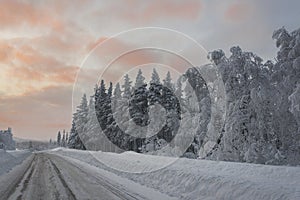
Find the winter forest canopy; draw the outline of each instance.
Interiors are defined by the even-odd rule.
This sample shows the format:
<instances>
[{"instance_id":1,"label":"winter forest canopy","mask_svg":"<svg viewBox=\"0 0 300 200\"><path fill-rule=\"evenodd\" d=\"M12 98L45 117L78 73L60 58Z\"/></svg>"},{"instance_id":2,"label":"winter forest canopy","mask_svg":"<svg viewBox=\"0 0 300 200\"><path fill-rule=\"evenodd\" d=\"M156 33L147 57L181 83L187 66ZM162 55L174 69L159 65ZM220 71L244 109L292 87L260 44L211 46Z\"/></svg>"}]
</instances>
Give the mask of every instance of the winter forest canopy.
<instances>
[{"instance_id":1,"label":"winter forest canopy","mask_svg":"<svg viewBox=\"0 0 300 200\"><path fill-rule=\"evenodd\" d=\"M131 150L142 153L152 153L163 148L168 144L173 147L177 142L173 140L184 120L183 116L188 112L195 114L199 123L195 134L191 140L184 140L180 142L189 142L183 156L193 158L269 164L281 164L300 165L300 29L289 33L284 27L273 32L273 37L279 50L275 61L264 61L258 56L251 52L245 52L238 45L230 49L231 54L228 58L221 49L209 53L208 57L217 67L224 83L226 95L224 113L225 119L224 124L219 124L221 132L215 135L207 136L212 110L211 97L206 82L197 72L197 68L191 68L176 80L173 80L169 72L162 79L154 68L150 81L146 82L141 69L139 71L134 82L128 75L124 75L124 83L108 84L103 81L95 87L95 94L88 99L85 94L73 117L73 122L68 141L68 148L85 149L119 152ZM156 119L155 123L151 123L151 119ZM190 95L196 90L196 95ZM206 146L210 147L208 152ZM126 111L130 115L125 115Z\"/></svg>"}]
</instances>

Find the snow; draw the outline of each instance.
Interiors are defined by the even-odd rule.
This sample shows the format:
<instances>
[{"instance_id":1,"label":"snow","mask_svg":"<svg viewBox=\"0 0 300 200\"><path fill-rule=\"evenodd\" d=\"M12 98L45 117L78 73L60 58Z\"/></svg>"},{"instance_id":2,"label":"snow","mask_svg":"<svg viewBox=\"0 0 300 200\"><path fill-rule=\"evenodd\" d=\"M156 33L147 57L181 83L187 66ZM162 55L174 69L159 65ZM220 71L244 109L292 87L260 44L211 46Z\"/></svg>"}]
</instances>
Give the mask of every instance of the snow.
<instances>
[{"instance_id":1,"label":"snow","mask_svg":"<svg viewBox=\"0 0 300 200\"><path fill-rule=\"evenodd\" d=\"M178 159L159 156L155 156L139 154L132 152L126 152L121 154L101 152L70 150L61 148L48 152L71 159L75 162L84 162L87 167L93 166L103 170L103 174L108 173L107 177L112 177L111 173L131 180L144 186L152 188L173 197L181 199L300 199L300 167L280 166L271 166L255 164L240 163L200 160L195 160L183 158Z\"/></svg>"},{"instance_id":2,"label":"snow","mask_svg":"<svg viewBox=\"0 0 300 200\"><path fill-rule=\"evenodd\" d=\"M0 175L1 175L7 172L17 165L18 165L23 162L23 161L32 153L26 150L7 151L0 149Z\"/></svg>"},{"instance_id":3,"label":"snow","mask_svg":"<svg viewBox=\"0 0 300 200\"><path fill-rule=\"evenodd\" d=\"M143 196L138 198L140 198L140 199L144 198L149 199L162 199L167 200L176 199L178 198L171 197L158 191L152 189L134 182L125 178L118 176L118 175L108 171L92 165L87 165L86 162L83 162L77 159L72 158L68 157L64 157L64 159L72 163L76 164L76 166L80 167L82 170L87 171L97 177L100 176L100 178L105 180L105 181L111 185L114 185L114 187L126 193L130 193L134 192L137 197L139 193L140 194L144 195ZM76 197L78 196L80 200L84 198L80 198L80 193L77 192L79 191L75 191ZM73 182L68 182L69 185L70 183L70 188L74 188L74 186L72 186Z\"/></svg>"}]
</instances>

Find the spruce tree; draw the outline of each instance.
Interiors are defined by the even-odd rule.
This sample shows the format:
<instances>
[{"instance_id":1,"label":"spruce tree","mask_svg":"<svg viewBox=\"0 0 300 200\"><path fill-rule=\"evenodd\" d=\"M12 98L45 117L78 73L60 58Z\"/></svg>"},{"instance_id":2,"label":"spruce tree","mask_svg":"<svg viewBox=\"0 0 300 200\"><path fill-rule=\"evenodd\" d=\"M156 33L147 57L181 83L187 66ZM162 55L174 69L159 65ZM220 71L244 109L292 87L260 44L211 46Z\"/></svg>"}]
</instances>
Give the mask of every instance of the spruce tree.
<instances>
[{"instance_id":1,"label":"spruce tree","mask_svg":"<svg viewBox=\"0 0 300 200\"><path fill-rule=\"evenodd\" d=\"M153 68L153 70L150 83L149 92L148 94L149 102L150 105L154 105L156 103L160 103L161 95L161 93L162 85L161 85L159 76L155 68Z\"/></svg>"},{"instance_id":2,"label":"spruce tree","mask_svg":"<svg viewBox=\"0 0 300 200\"><path fill-rule=\"evenodd\" d=\"M160 84L160 78L158 73L154 67L153 69L153 73L152 71L151 79L150 83Z\"/></svg>"},{"instance_id":3,"label":"spruce tree","mask_svg":"<svg viewBox=\"0 0 300 200\"><path fill-rule=\"evenodd\" d=\"M61 146L64 147L65 145L65 130L63 130L63 134L61 142Z\"/></svg>"},{"instance_id":4,"label":"spruce tree","mask_svg":"<svg viewBox=\"0 0 300 200\"><path fill-rule=\"evenodd\" d=\"M132 87L131 89L132 80L131 82L129 76L127 73L124 77L124 84L122 86L123 90L124 88L123 93L123 97L129 99L131 96L131 91Z\"/></svg>"},{"instance_id":5,"label":"spruce tree","mask_svg":"<svg viewBox=\"0 0 300 200\"><path fill-rule=\"evenodd\" d=\"M174 90L172 82L172 80L170 72L168 70L166 77L163 81L163 86L164 86L170 89L170 90Z\"/></svg>"},{"instance_id":6,"label":"spruce tree","mask_svg":"<svg viewBox=\"0 0 300 200\"><path fill-rule=\"evenodd\" d=\"M117 83L114 90L113 96L117 98L121 98L121 94L122 92L120 86L120 85L121 84Z\"/></svg>"},{"instance_id":7,"label":"spruce tree","mask_svg":"<svg viewBox=\"0 0 300 200\"><path fill-rule=\"evenodd\" d=\"M59 147L61 144L61 132L59 131L57 135L57 143Z\"/></svg>"},{"instance_id":8,"label":"spruce tree","mask_svg":"<svg viewBox=\"0 0 300 200\"><path fill-rule=\"evenodd\" d=\"M80 105L77 108L76 114L75 112L73 116L72 128L71 130L69 142L70 142L69 147L72 148L85 150L86 149L82 141L81 137L83 137L86 135L85 134L84 130L87 123L88 107L87 99L85 94L84 94L81 101Z\"/></svg>"},{"instance_id":9,"label":"spruce tree","mask_svg":"<svg viewBox=\"0 0 300 200\"><path fill-rule=\"evenodd\" d=\"M109 99L110 98L112 97L113 85L111 81L110 83L107 94Z\"/></svg>"},{"instance_id":10,"label":"spruce tree","mask_svg":"<svg viewBox=\"0 0 300 200\"><path fill-rule=\"evenodd\" d=\"M134 88L137 89L145 84L145 78L142 74L142 70L140 69L139 68L138 74L137 74Z\"/></svg>"}]
</instances>

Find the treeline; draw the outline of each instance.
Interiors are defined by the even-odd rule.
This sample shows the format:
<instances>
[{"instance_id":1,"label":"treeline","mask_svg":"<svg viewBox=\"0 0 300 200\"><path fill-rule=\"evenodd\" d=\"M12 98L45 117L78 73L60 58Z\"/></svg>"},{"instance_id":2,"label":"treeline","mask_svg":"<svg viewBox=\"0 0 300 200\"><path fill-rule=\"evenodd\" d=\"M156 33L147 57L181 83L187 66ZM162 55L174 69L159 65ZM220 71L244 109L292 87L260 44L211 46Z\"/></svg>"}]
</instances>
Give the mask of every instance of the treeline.
<instances>
[{"instance_id":1,"label":"treeline","mask_svg":"<svg viewBox=\"0 0 300 200\"><path fill-rule=\"evenodd\" d=\"M273 37L279 50L275 61L264 61L260 57L250 52L246 52L237 46L230 49L231 54L228 58L222 50L212 51L208 56L217 67L224 83L226 95L225 122L221 127L221 134L216 132L209 141L206 134L210 124L211 110L211 98L205 82L199 75L196 68L191 68L173 83L169 72L161 83L158 73L154 69L151 79L147 85L140 69L134 83L130 80L129 76L125 75L123 85L110 83L107 88L103 80L95 89L95 93L90 99L89 104L84 94L82 101L73 117L73 123L68 144L70 148L112 151L118 152L124 150L131 150L139 152L145 152L154 151L163 147L174 138L182 121L181 116L196 104L200 107L199 126L193 142L187 150L185 156L217 160L223 160L269 164L289 164L293 165L300 164L300 82L300 30L289 32L282 28L274 32ZM134 123L147 130L146 136L135 126L130 125ZM154 120L158 122L153 125L150 119L157 118L162 115L167 117L162 120ZM196 90L197 97L196 101L190 94ZM207 146L212 147L210 151L205 151ZM158 104L163 108L155 110Z\"/></svg>"},{"instance_id":2,"label":"treeline","mask_svg":"<svg viewBox=\"0 0 300 200\"><path fill-rule=\"evenodd\" d=\"M130 150L138 152L145 152L157 150L167 143L171 141L175 134L180 122L180 103L175 94L178 90L182 90L181 86L176 88L169 71L162 82L155 68L153 70L150 83L147 84L141 70L138 71L134 85L127 74L124 77L124 84L116 83L115 87L111 82L107 88L103 79L98 87L96 84L94 95L90 97L88 104L86 95L83 96L81 103L78 107L76 112L73 116L73 123L68 144L69 148L86 149L84 144L88 144L93 149L97 149L119 151L126 151ZM162 120L158 122L157 113L161 113L160 117L165 116L167 124ZM152 112L149 113L151 106L154 106ZM138 126L143 129L138 130L134 128ZM160 107L154 107L155 104L162 106ZM150 126L150 118L153 122ZM159 124L164 126L159 128ZM108 148L102 146L109 146ZM135 123L137 126L133 126Z\"/></svg>"},{"instance_id":3,"label":"treeline","mask_svg":"<svg viewBox=\"0 0 300 200\"><path fill-rule=\"evenodd\" d=\"M51 138L49 142L51 144L49 145L54 145L62 147L67 147L69 142L69 136L68 131L67 133L64 129L61 133L61 131L58 131L56 141L52 141Z\"/></svg>"},{"instance_id":4,"label":"treeline","mask_svg":"<svg viewBox=\"0 0 300 200\"><path fill-rule=\"evenodd\" d=\"M260 57L250 52L244 52L238 47L234 47L230 49L231 57L226 57L222 50L212 52L209 56L212 61L216 64L222 75L222 78L225 85L227 99L226 102L226 116L221 138L216 146L215 150L208 157L211 159L249 162L271 164L290 164L295 165L300 163L300 87L300 29L289 33L284 27L274 32L273 36L279 49L275 63L271 61L264 62Z\"/></svg>"}]
</instances>

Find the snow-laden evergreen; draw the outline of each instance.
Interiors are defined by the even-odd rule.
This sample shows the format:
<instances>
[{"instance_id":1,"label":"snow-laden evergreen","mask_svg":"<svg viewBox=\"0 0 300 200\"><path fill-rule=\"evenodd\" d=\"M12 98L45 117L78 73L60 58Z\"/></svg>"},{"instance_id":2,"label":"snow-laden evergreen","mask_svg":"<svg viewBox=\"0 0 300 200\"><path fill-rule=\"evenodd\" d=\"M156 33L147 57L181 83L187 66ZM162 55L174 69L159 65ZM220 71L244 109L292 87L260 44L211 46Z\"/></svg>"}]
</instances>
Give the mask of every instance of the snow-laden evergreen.
<instances>
[{"instance_id":1,"label":"snow-laden evergreen","mask_svg":"<svg viewBox=\"0 0 300 200\"><path fill-rule=\"evenodd\" d=\"M129 75L125 74L123 85L110 83L107 90L103 79L100 85L95 87L95 93L88 104L85 95L74 116L72 129L69 138L69 146L76 149L75 140L84 143L76 146L83 148L83 144L87 145L88 149L118 152L132 150L137 152L148 153L161 149L168 145L178 143L178 138L174 143L173 139L182 125L187 123L182 117L189 113L197 116L197 129L194 138L186 149L184 156L192 158L199 158L270 164L288 164L295 165L300 163L300 82L300 29L290 33L283 28L274 32L273 37L279 50L275 63L269 60L265 62L254 53L243 51L238 45L230 49L231 54L228 58L222 50L217 50L209 53L208 57L217 68L222 79L225 94L214 93L215 87L219 82L206 82L217 77L212 76L202 77L203 73L209 73L213 68L209 65L189 69L174 82L169 71L161 83L159 74L156 69L153 69L151 80L146 81L141 69L138 71L135 82L131 81ZM224 98L224 108L214 102L217 98ZM191 134L187 130L186 135ZM188 141L179 141L183 143Z\"/></svg>"}]
</instances>

